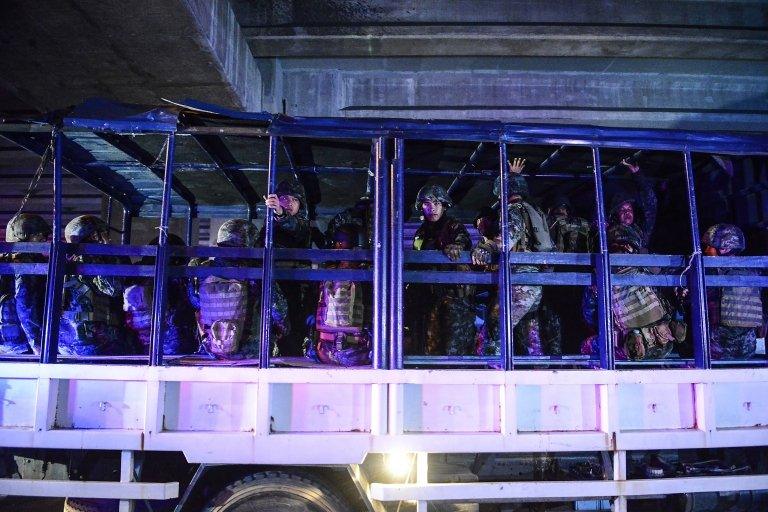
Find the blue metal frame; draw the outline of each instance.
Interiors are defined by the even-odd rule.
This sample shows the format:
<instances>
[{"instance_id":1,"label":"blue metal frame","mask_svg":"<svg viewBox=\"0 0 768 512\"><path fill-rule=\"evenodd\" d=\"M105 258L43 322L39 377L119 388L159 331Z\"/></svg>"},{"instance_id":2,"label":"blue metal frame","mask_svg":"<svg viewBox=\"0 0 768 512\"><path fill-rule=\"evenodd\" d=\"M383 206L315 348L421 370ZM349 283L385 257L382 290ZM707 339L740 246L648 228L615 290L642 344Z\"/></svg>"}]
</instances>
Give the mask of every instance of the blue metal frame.
<instances>
[{"instance_id":1,"label":"blue metal frame","mask_svg":"<svg viewBox=\"0 0 768 512\"><path fill-rule=\"evenodd\" d=\"M261 308L261 316L260 335L261 345L259 353L259 366L264 369L269 367L271 347L271 316L272 290L274 258L273 246L274 212L268 208L265 217L265 246L263 252ZM269 136L269 168L267 178L267 194L273 194L276 186L277 168L277 153L280 142L277 136Z\"/></svg>"},{"instance_id":2,"label":"blue metal frame","mask_svg":"<svg viewBox=\"0 0 768 512\"><path fill-rule=\"evenodd\" d=\"M689 281L691 290L692 326L692 334L695 361L698 368L711 368L711 356L709 348L709 334L706 289L704 279L704 268L702 256L695 192L695 183L690 152L687 148L684 152L685 173L687 184L693 251L691 255Z\"/></svg>"},{"instance_id":3,"label":"blue metal frame","mask_svg":"<svg viewBox=\"0 0 768 512\"><path fill-rule=\"evenodd\" d=\"M510 258L511 254L509 235L509 173L507 144L502 142L499 146L500 176L500 224L502 244L499 260L498 290L500 314L500 332L501 342L500 347L502 367L505 371L514 370L514 326L509 312L513 302L512 291Z\"/></svg>"},{"instance_id":4,"label":"blue metal frame","mask_svg":"<svg viewBox=\"0 0 768 512\"><path fill-rule=\"evenodd\" d=\"M163 347L166 328L167 290L169 259L168 243L168 233L171 211L171 192L173 188L173 164L175 148L175 133L169 133L167 141L166 150L165 171L163 177L163 192L162 207L159 226L159 234L155 264L155 285L153 291L153 296L150 343L150 365L154 366L161 365L163 360Z\"/></svg>"},{"instance_id":5,"label":"blue metal frame","mask_svg":"<svg viewBox=\"0 0 768 512\"><path fill-rule=\"evenodd\" d=\"M282 137L320 137L371 138L374 157L372 161L375 216L373 250L338 251L273 248L273 214L268 212L265 219L266 241L264 249L191 247L181 248L167 246L167 228L172 214L173 150L177 125L145 119L106 119L66 118L64 125L114 133L160 133L168 136L160 220L160 243L156 248L63 243L61 175L65 164L83 179L94 178L76 162L64 162L63 146L66 140L62 131L54 130L54 192L53 233L48 264L0 264L0 274L48 272L41 363L57 362L57 346L64 274L69 273L87 275L154 276L157 284L154 291L150 365L163 364L162 344L168 276L206 276L212 274L262 280L260 367L269 367L271 286L273 279L323 280L328 279L372 280L374 289L373 368L403 368L403 282L476 283L499 283L503 347L500 358L434 358L435 364L495 360L504 369L545 363L577 366L591 364L587 358L514 358L511 321L507 312L512 303L512 284L597 286L601 369L612 369L641 363L616 363L611 338L610 294L612 285L650 284L656 286L676 286L681 283L678 274L644 275L611 275L612 266L655 266L678 268L686 266L686 258L674 255L609 255L607 246L605 201L600 163L600 147L683 151L694 248L683 283L691 287L695 366L710 369L705 286L768 286L768 276L705 276L705 268L739 267L766 268L768 257L706 258L701 255L691 151L768 155L768 142L762 136L652 130L628 130L576 126L516 125L493 122L412 121L384 119L306 119L260 114L236 118L266 125L270 143L267 171L268 191L274 190L277 173L277 151ZM405 167L405 139L458 140L499 143L499 171L502 182L501 214L502 232L508 233L508 188L507 143L559 145L551 159L566 147L584 145L592 148L600 250L596 254L510 253L507 238L502 239L499 276L481 272L404 271L404 263L447 263L444 256L436 252L403 250L403 223L407 211L402 199ZM263 259L263 268L170 267L170 255L227 256ZM351 260L373 260L373 269L275 269L274 258L305 259L318 262L337 260L341 257ZM155 265L67 264L67 254L156 255ZM139 212L134 200L103 176L94 185L124 205L122 244L130 243L131 218ZM594 266L594 271L517 274L511 271L511 265L522 264ZM2 133L8 139L34 149L41 145L38 137ZM34 244L3 244L3 249L43 253L47 252ZM190 225L197 211L190 207L187 218L187 238L191 237ZM237 117L225 112L205 112L224 119ZM664 364L685 364L683 360L663 360ZM469 253L464 253L459 261L470 263Z\"/></svg>"},{"instance_id":6,"label":"blue metal frame","mask_svg":"<svg viewBox=\"0 0 768 512\"><path fill-rule=\"evenodd\" d=\"M48 277L46 284L46 292L43 323L41 335L42 341L40 363L55 363L57 359L60 316L64 278L64 265L66 256L61 239L63 234L62 217L62 150L64 134L59 130L55 130L53 135L54 139L53 192L54 199L51 248L49 254Z\"/></svg>"},{"instance_id":7,"label":"blue metal frame","mask_svg":"<svg viewBox=\"0 0 768 512\"><path fill-rule=\"evenodd\" d=\"M388 324L390 319L388 303L391 299L389 278L392 267L390 259L389 242L387 237L390 213L390 193L389 169L387 151L389 146L386 138L380 137L373 140L375 148L374 171L374 222L373 245L373 334L372 367L378 369L387 368L387 356L386 341L389 335Z\"/></svg>"},{"instance_id":8,"label":"blue metal frame","mask_svg":"<svg viewBox=\"0 0 768 512\"><path fill-rule=\"evenodd\" d=\"M595 256L595 275L597 284L598 310L598 328L599 350L601 368L611 370L615 368L615 357L612 340L612 318L610 300L611 283L612 279L607 241L607 221L605 209L605 198L602 183L602 177L600 159L600 149L592 146L595 193L596 197L599 246L599 252Z\"/></svg>"},{"instance_id":9,"label":"blue metal frame","mask_svg":"<svg viewBox=\"0 0 768 512\"><path fill-rule=\"evenodd\" d=\"M391 263L389 267L390 273L390 313L389 320L390 330L389 334L390 346L390 369L403 369L403 345L404 311L403 258L404 260L403 225L407 209L404 203L404 191L405 141L401 138L396 138L394 142L394 154L392 162L392 172L390 177L392 196L392 212L390 225Z\"/></svg>"}]
</instances>

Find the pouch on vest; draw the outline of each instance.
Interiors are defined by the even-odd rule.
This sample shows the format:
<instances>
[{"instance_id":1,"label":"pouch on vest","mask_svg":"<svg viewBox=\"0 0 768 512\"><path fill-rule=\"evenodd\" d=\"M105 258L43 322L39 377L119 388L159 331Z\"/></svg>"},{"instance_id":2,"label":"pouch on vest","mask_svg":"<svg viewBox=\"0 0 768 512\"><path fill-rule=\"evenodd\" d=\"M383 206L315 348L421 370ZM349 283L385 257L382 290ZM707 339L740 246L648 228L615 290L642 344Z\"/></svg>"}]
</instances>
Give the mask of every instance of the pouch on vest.
<instances>
[{"instance_id":1,"label":"pouch on vest","mask_svg":"<svg viewBox=\"0 0 768 512\"><path fill-rule=\"evenodd\" d=\"M16 304L15 297L9 294L0 295L0 343L5 344L26 344L27 340L21 328L16 309Z\"/></svg>"},{"instance_id":2,"label":"pouch on vest","mask_svg":"<svg viewBox=\"0 0 768 512\"><path fill-rule=\"evenodd\" d=\"M614 287L611 296L612 310L617 327L624 329L641 328L660 321L665 315L664 307L654 290L647 286L625 286L621 287Z\"/></svg>"},{"instance_id":3,"label":"pouch on vest","mask_svg":"<svg viewBox=\"0 0 768 512\"><path fill-rule=\"evenodd\" d=\"M237 353L243 339L248 299L248 284L242 281L231 279L226 279L215 276L207 276L199 286L200 304L200 317L205 333L205 346L211 354L222 357L227 357Z\"/></svg>"},{"instance_id":4,"label":"pouch on vest","mask_svg":"<svg viewBox=\"0 0 768 512\"><path fill-rule=\"evenodd\" d=\"M535 252L552 252L555 247L552 241L549 231L548 223L543 213L532 205L526 202L522 202L522 206L525 208L530 224L532 234L531 247L528 248Z\"/></svg>"},{"instance_id":5,"label":"pouch on vest","mask_svg":"<svg viewBox=\"0 0 768 512\"><path fill-rule=\"evenodd\" d=\"M153 291L152 286L136 285L132 285L125 289L123 296L123 309L126 314L126 322L127 326L137 332L141 342L146 346L149 342L149 335L151 328L151 313L152 295Z\"/></svg>"}]
</instances>

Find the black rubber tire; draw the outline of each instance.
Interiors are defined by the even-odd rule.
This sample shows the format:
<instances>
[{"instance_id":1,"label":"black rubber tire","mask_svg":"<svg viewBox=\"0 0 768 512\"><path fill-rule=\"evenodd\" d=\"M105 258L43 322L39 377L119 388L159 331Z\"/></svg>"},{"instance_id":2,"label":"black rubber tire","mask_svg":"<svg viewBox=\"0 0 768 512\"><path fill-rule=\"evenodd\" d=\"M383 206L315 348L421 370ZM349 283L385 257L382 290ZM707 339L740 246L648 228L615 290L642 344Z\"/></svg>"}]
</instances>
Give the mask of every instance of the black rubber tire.
<instances>
[{"instance_id":1,"label":"black rubber tire","mask_svg":"<svg viewBox=\"0 0 768 512\"><path fill-rule=\"evenodd\" d=\"M207 504L203 511L208 512L269 512L273 511L288 512L354 512L334 491L324 484L304 475L293 474L280 471L266 471L249 475L229 485Z\"/></svg>"},{"instance_id":2,"label":"black rubber tire","mask_svg":"<svg viewBox=\"0 0 768 512\"><path fill-rule=\"evenodd\" d=\"M118 508L118 500L85 498L67 498L64 503L63 512L117 512Z\"/></svg>"}]
</instances>

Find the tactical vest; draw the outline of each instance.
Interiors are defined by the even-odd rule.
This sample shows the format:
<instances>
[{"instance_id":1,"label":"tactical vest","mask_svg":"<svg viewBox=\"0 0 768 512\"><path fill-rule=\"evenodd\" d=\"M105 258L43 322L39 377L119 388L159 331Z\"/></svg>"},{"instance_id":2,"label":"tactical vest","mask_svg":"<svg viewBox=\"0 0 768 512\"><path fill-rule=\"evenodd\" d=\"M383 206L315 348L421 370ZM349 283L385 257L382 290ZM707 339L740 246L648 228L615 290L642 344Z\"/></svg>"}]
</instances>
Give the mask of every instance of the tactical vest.
<instances>
[{"instance_id":1,"label":"tactical vest","mask_svg":"<svg viewBox=\"0 0 768 512\"><path fill-rule=\"evenodd\" d=\"M584 219L576 217L569 217L567 218L560 218L553 221L550 226L550 233L555 245L560 252L571 253L586 253L591 251L591 242L590 238L591 228L589 222Z\"/></svg>"},{"instance_id":2,"label":"tactical vest","mask_svg":"<svg viewBox=\"0 0 768 512\"><path fill-rule=\"evenodd\" d=\"M762 303L759 288L747 287L723 287L720 300L720 320L723 325L731 327L753 328L762 325L763 319Z\"/></svg>"},{"instance_id":3,"label":"tactical vest","mask_svg":"<svg viewBox=\"0 0 768 512\"><path fill-rule=\"evenodd\" d=\"M653 288L648 286L613 286L611 297L612 311L616 327L625 330L645 327L653 324L663 319L666 314L665 308ZM636 269L630 268L620 269L619 273L630 274L637 273Z\"/></svg>"},{"instance_id":4,"label":"tactical vest","mask_svg":"<svg viewBox=\"0 0 768 512\"><path fill-rule=\"evenodd\" d=\"M121 319L115 317L112 307L112 298L98 291L93 284L87 283L71 275L64 283L64 301L68 307L63 313L64 318L75 324L80 324L86 322L99 322L108 325L116 326L121 324Z\"/></svg>"},{"instance_id":5,"label":"tactical vest","mask_svg":"<svg viewBox=\"0 0 768 512\"><path fill-rule=\"evenodd\" d=\"M220 278L216 276L208 276L199 284L200 308L200 320L204 334L204 342L209 352L220 357L230 357L239 351L245 333L246 319L248 304L248 282L241 280Z\"/></svg>"}]
</instances>

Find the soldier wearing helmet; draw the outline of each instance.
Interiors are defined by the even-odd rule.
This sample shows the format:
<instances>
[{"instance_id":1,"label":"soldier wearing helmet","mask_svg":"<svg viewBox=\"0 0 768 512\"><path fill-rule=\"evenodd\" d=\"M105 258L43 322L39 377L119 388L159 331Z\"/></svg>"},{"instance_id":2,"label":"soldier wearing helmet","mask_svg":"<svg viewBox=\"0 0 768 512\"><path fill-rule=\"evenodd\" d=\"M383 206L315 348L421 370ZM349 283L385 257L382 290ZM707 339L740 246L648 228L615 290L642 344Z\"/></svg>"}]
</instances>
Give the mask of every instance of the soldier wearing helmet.
<instances>
[{"instance_id":1,"label":"soldier wearing helmet","mask_svg":"<svg viewBox=\"0 0 768 512\"><path fill-rule=\"evenodd\" d=\"M515 158L508 163L510 171L508 190L508 232L503 234L499 228L494 239L483 238L472 250L472 262L490 271L496 270L497 265L491 265L492 255L500 253L502 245L502 235L507 237L509 250L513 252L548 252L554 249L544 212L529 201L529 191L527 183L521 173L525 165L525 158ZM542 295L542 286L512 285L513 301L509 313L519 334L513 337L518 343L517 350L525 355L543 355L544 351L538 327L538 320L532 314L525 323L521 320L529 314L538 310ZM487 320L482 341L478 351L485 355L500 355L499 304L498 295L494 294L489 300ZM512 265L512 272L538 272L539 268L534 265ZM501 180L498 176L494 183L493 191L497 198L501 199Z\"/></svg>"},{"instance_id":2,"label":"soldier wearing helmet","mask_svg":"<svg viewBox=\"0 0 768 512\"><path fill-rule=\"evenodd\" d=\"M608 214L608 221L610 226L622 225L636 232L635 236L641 241L640 246L633 251L647 253L651 235L655 226L658 207L658 200L651 184L647 178L641 173L639 165L626 158L620 163L628 169L637 189L637 193L635 194L624 191L617 192L612 198Z\"/></svg>"},{"instance_id":3,"label":"soldier wearing helmet","mask_svg":"<svg viewBox=\"0 0 768 512\"><path fill-rule=\"evenodd\" d=\"M41 334L45 289L45 277L40 275L16 274L15 276L7 275L0 275L0 354L20 354L32 352L39 355L41 342ZM11 243L28 242L46 242L50 238L51 228L45 220L38 215L23 213L15 216L9 221L6 230L6 241ZM28 253L14 253L0 256L0 262L17 263L44 263L46 258L38 254Z\"/></svg>"},{"instance_id":4,"label":"soldier wearing helmet","mask_svg":"<svg viewBox=\"0 0 768 512\"><path fill-rule=\"evenodd\" d=\"M123 279L119 277L99 275L94 276L78 275L69 275L65 277L61 324L59 335L59 352L66 355L120 355L136 353L138 348L135 338L124 329L124 315L122 309ZM65 238L68 243L109 244L110 240L107 224L100 218L93 215L82 215L70 221L65 228ZM126 257L107 256L77 255L72 258L72 263L101 264L130 263Z\"/></svg>"},{"instance_id":5,"label":"soldier wearing helmet","mask_svg":"<svg viewBox=\"0 0 768 512\"><path fill-rule=\"evenodd\" d=\"M261 296L261 280L245 278L228 278L212 275L193 278L189 294L193 306L197 311L197 325L204 349L213 356L224 359L258 358L260 344ZM257 245L257 229L251 221L244 219L230 219L223 223L218 230L216 241L217 247L233 247L252 248ZM286 336L290 329L287 303L279 285L275 283L272 290L271 325L272 336L278 343ZM198 258L191 261L189 266L253 268L257 266L255 260L243 258L214 257L202 259Z\"/></svg>"},{"instance_id":6,"label":"soldier wearing helmet","mask_svg":"<svg viewBox=\"0 0 768 512\"><path fill-rule=\"evenodd\" d=\"M409 286L408 297L417 312L409 323L412 327L412 335L415 344L421 344L420 336L424 333L423 343L427 354L436 355L467 355L473 352L475 334L473 304L473 289L466 285L435 285ZM471 239L465 226L446 212L453 204L446 190L440 185L425 185L418 191L415 208L422 213L423 222L414 235L413 250L440 250L451 262L459 259L462 251L471 250ZM456 270L469 270L468 265L457 265ZM428 266L424 268L445 270L445 267Z\"/></svg>"},{"instance_id":7,"label":"soldier wearing helmet","mask_svg":"<svg viewBox=\"0 0 768 512\"><path fill-rule=\"evenodd\" d=\"M303 187L297 180L283 180L277 186L274 193L265 197L265 205L274 211L273 246L277 248L288 248L307 249L311 247L312 239L305 192ZM314 297L310 298L311 292L314 288L310 283L293 280L280 280L279 284L289 305L289 317L292 328L290 334L281 342L280 353L285 356L302 356L302 348L307 334L307 318L313 314ZM276 262L276 266L283 268L305 268L309 266L308 262L283 260ZM261 229L260 242L264 242L265 230Z\"/></svg>"},{"instance_id":8,"label":"soldier wearing helmet","mask_svg":"<svg viewBox=\"0 0 768 512\"><path fill-rule=\"evenodd\" d=\"M186 354L193 353L197 347L194 310L191 304L188 292L188 280L183 277L170 277L167 283L167 301L164 327L163 353L167 355ZM123 296L123 308L128 329L134 332L145 354L149 354L151 329L151 320L154 280L150 277L136 279L132 285L126 287ZM179 236L169 233L167 240L168 246L186 246L184 242ZM181 266L188 264L186 258L175 256L170 259L170 265ZM146 257L141 260L140 265L153 265L154 257ZM148 245L158 245L160 239L156 236Z\"/></svg>"},{"instance_id":9,"label":"soldier wearing helmet","mask_svg":"<svg viewBox=\"0 0 768 512\"><path fill-rule=\"evenodd\" d=\"M758 287L736 287L730 286L718 287L708 286L707 291L708 314L711 355L713 359L748 359L756 352L756 331L763 323L761 291ZM741 229L734 225L721 223L709 227L702 236L702 248L705 256L738 256L745 248L745 237ZM753 276L757 273L747 268L719 268L715 270L719 275L738 276Z\"/></svg>"}]
</instances>

